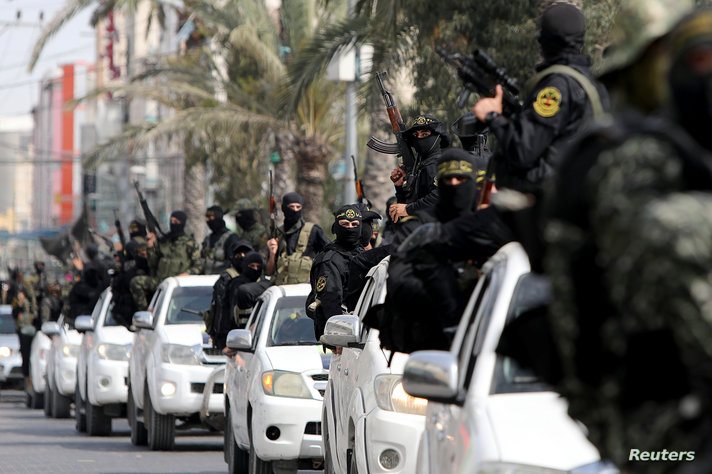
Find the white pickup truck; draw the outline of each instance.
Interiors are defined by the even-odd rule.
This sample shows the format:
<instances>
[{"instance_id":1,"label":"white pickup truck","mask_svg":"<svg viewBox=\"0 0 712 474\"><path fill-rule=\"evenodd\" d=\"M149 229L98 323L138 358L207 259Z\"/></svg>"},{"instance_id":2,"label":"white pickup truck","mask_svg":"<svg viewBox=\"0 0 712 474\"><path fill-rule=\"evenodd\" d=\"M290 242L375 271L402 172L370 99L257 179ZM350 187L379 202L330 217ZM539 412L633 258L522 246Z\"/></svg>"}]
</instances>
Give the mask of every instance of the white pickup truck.
<instances>
[{"instance_id":1,"label":"white pickup truck","mask_svg":"<svg viewBox=\"0 0 712 474\"><path fill-rule=\"evenodd\" d=\"M131 430L131 442L135 445L148 444L152 450L173 450L175 445L176 419L183 421L181 428L198 427L217 429L210 422L211 415L222 420L224 416L223 395L223 383L214 383L212 391L207 400L207 418L200 416L203 400L203 391L213 371L217 366L225 364L226 357L212 347L212 342L206 332L201 313L209 308L212 296L212 289L218 275L170 277L166 279L159 285L149 306L149 311L134 313L133 323L136 328L130 353L129 366L127 413Z\"/></svg>"},{"instance_id":2,"label":"white pickup truck","mask_svg":"<svg viewBox=\"0 0 712 474\"><path fill-rule=\"evenodd\" d=\"M75 328L83 335L77 363L77 385L75 389L75 414L77 431L85 431L90 435L110 435L112 430L112 418L125 416L127 395L128 356L133 337L130 331L116 322L111 311L113 307L111 289L107 288L100 297L91 316L78 316L75 321Z\"/></svg>"}]
</instances>

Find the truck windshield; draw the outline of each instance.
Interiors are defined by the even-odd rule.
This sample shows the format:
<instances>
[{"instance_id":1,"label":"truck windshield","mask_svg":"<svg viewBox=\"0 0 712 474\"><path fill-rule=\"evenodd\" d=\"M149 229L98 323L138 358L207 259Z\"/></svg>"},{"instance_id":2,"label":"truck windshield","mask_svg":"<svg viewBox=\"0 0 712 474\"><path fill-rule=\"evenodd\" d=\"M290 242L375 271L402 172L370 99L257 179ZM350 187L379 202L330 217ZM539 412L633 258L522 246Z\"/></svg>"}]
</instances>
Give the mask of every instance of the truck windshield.
<instances>
[{"instance_id":1,"label":"truck windshield","mask_svg":"<svg viewBox=\"0 0 712 474\"><path fill-rule=\"evenodd\" d=\"M306 345L314 345L318 344L315 337L313 320L306 315L305 306L306 296L282 297L276 305L270 328L267 344L269 346Z\"/></svg>"},{"instance_id":2,"label":"truck windshield","mask_svg":"<svg viewBox=\"0 0 712 474\"><path fill-rule=\"evenodd\" d=\"M179 287L174 289L170 299L165 322L166 325L179 324L196 324L203 323L202 313L209 308L212 297L213 286L196 286L194 287Z\"/></svg>"}]
</instances>

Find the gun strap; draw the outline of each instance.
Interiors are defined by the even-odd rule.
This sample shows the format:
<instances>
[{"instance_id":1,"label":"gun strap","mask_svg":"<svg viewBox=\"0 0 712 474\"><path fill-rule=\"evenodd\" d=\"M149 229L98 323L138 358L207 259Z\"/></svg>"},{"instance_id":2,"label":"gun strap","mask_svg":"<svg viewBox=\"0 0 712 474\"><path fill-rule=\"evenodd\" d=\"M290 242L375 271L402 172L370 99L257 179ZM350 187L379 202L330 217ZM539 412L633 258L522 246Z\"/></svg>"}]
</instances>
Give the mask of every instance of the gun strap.
<instances>
[{"instance_id":1,"label":"gun strap","mask_svg":"<svg viewBox=\"0 0 712 474\"><path fill-rule=\"evenodd\" d=\"M307 249L307 247L312 228L314 227L314 224L310 222L306 222L304 226L300 231L300 236L299 234L297 245L295 249L295 253L299 254L301 256Z\"/></svg>"},{"instance_id":2,"label":"gun strap","mask_svg":"<svg viewBox=\"0 0 712 474\"><path fill-rule=\"evenodd\" d=\"M545 77L552 74L561 74L569 76L578 82L585 92L587 96L592 109L594 118L600 118L604 113L604 109L601 101L599 92L591 80L585 75L571 66L557 64L549 67L541 71L531 78L527 83L526 89L530 94L536 85Z\"/></svg>"}]
</instances>

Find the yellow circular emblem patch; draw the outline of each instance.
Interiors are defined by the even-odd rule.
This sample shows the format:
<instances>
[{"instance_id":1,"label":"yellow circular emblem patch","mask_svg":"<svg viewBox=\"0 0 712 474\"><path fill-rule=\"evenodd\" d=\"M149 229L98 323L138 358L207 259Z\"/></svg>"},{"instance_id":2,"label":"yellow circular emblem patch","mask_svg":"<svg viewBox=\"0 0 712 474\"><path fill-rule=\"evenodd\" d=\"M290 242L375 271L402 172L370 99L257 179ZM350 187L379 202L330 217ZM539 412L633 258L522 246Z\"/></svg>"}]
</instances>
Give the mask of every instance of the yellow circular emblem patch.
<instances>
[{"instance_id":1,"label":"yellow circular emblem patch","mask_svg":"<svg viewBox=\"0 0 712 474\"><path fill-rule=\"evenodd\" d=\"M318 279L316 287L318 293L319 292L320 292L325 288L327 280L326 276L322 276Z\"/></svg>"},{"instance_id":2,"label":"yellow circular emblem patch","mask_svg":"<svg viewBox=\"0 0 712 474\"><path fill-rule=\"evenodd\" d=\"M546 87L539 92L533 105L533 107L536 113L543 117L552 117L560 110L561 98L561 93L557 88L551 87Z\"/></svg>"},{"instance_id":3,"label":"yellow circular emblem patch","mask_svg":"<svg viewBox=\"0 0 712 474\"><path fill-rule=\"evenodd\" d=\"M354 219L356 215L355 211L351 209L347 209L345 213L346 218L349 219Z\"/></svg>"}]
</instances>

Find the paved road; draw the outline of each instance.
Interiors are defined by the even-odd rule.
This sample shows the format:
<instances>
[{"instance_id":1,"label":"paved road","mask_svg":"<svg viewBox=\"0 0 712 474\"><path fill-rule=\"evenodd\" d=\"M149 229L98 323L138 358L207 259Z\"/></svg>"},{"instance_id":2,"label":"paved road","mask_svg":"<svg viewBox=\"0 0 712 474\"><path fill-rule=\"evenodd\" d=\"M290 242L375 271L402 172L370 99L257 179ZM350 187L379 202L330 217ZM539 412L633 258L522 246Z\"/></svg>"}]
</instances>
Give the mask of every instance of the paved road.
<instances>
[{"instance_id":1,"label":"paved road","mask_svg":"<svg viewBox=\"0 0 712 474\"><path fill-rule=\"evenodd\" d=\"M1 390L0 395L0 473L207 473L223 473L227 471L222 452L222 434L215 434L197 430L177 433L176 450L172 452L154 452L145 447L136 447L130 444L128 424L125 419L116 419L113 423L114 435L107 437L92 437L75 432L73 419L51 419L45 417L42 410L30 410L24 406L24 393L16 390Z\"/></svg>"}]
</instances>

